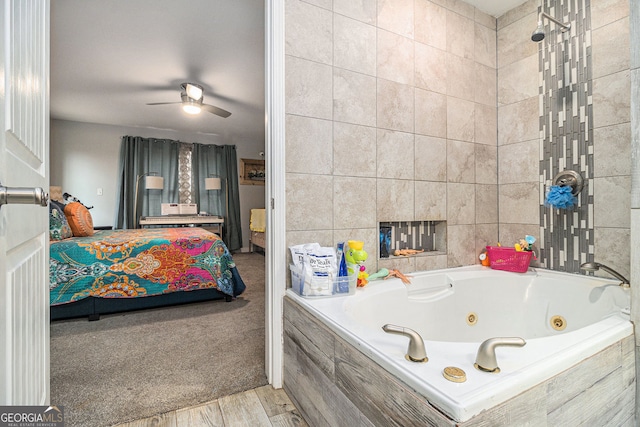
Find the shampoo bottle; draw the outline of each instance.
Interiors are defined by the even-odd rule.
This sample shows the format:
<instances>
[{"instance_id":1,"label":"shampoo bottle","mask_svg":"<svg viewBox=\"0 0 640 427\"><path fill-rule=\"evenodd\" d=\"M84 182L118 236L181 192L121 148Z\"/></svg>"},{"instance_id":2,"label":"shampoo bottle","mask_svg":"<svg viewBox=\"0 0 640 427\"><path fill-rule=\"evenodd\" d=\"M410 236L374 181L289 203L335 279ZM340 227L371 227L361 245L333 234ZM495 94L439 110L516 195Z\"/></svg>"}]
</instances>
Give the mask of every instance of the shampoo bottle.
<instances>
[{"instance_id":1,"label":"shampoo bottle","mask_svg":"<svg viewBox=\"0 0 640 427\"><path fill-rule=\"evenodd\" d=\"M339 264L338 271L338 285L336 291L338 293L348 293L349 289L348 278L348 273L345 255L345 251L348 249L346 242L339 242L337 246L337 256Z\"/></svg>"}]
</instances>

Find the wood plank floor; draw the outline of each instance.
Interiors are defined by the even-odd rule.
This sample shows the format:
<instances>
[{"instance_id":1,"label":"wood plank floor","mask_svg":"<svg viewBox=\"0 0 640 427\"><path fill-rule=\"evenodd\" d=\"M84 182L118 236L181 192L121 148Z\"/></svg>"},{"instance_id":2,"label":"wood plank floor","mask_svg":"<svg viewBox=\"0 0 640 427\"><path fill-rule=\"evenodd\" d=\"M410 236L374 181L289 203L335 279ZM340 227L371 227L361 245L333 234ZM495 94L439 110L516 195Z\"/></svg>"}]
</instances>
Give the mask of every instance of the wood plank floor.
<instances>
[{"instance_id":1,"label":"wood plank floor","mask_svg":"<svg viewBox=\"0 0 640 427\"><path fill-rule=\"evenodd\" d=\"M118 425L115 427L207 427L211 426L220 427L242 427L246 426L257 427L284 427L291 426L304 427L308 426L283 389L275 389L270 385L257 388L229 396L223 397L213 401L192 407L184 408L155 416Z\"/></svg>"}]
</instances>

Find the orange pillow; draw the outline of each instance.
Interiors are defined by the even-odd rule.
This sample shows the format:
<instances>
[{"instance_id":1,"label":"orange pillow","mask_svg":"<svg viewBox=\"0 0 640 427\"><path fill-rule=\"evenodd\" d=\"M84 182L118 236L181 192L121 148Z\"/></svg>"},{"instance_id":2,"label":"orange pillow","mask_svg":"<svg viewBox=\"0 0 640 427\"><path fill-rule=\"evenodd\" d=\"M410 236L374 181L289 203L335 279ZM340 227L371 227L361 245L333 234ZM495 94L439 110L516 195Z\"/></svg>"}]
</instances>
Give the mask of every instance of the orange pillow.
<instances>
[{"instance_id":1,"label":"orange pillow","mask_svg":"<svg viewBox=\"0 0 640 427\"><path fill-rule=\"evenodd\" d=\"M64 213L71 228L74 237L92 236L94 234L93 223L91 215L87 208L79 202L71 202L65 206Z\"/></svg>"}]
</instances>

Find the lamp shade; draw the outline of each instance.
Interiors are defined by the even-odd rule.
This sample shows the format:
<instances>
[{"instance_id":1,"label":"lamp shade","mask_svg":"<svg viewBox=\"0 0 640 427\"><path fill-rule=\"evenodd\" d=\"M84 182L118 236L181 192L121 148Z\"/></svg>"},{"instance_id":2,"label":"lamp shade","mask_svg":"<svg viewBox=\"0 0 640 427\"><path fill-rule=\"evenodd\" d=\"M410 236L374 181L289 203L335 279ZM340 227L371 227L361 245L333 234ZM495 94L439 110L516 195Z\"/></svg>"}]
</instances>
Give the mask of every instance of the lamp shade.
<instances>
[{"instance_id":1,"label":"lamp shade","mask_svg":"<svg viewBox=\"0 0 640 427\"><path fill-rule=\"evenodd\" d=\"M185 101L182 106L183 110L187 113L192 115L199 114L201 111L201 107L195 103L191 102L187 103Z\"/></svg>"},{"instance_id":2,"label":"lamp shade","mask_svg":"<svg viewBox=\"0 0 640 427\"><path fill-rule=\"evenodd\" d=\"M163 189L164 185L164 181L163 177L155 176L146 176L145 179L145 188L148 189Z\"/></svg>"},{"instance_id":3,"label":"lamp shade","mask_svg":"<svg viewBox=\"0 0 640 427\"><path fill-rule=\"evenodd\" d=\"M206 178L205 181L205 189L208 190L220 190L221 188L221 179L216 177L212 177L214 178Z\"/></svg>"}]
</instances>

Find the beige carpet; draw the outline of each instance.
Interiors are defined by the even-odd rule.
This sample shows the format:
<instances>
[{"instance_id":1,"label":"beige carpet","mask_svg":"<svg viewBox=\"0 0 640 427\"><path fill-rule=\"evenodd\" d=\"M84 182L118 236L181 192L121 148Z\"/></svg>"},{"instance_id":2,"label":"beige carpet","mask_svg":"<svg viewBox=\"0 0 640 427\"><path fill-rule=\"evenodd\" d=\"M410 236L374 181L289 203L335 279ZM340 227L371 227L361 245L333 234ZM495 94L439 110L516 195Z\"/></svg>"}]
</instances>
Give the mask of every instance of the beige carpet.
<instances>
[{"instance_id":1,"label":"beige carpet","mask_svg":"<svg viewBox=\"0 0 640 427\"><path fill-rule=\"evenodd\" d=\"M247 290L235 300L228 303L222 300L102 316L99 321L89 322L85 319L56 321L51 324L51 404L64 406L66 426L106 426L141 418L200 403L267 384L264 368L264 286L264 255L239 253L234 256L240 274L247 286Z\"/></svg>"}]
</instances>

